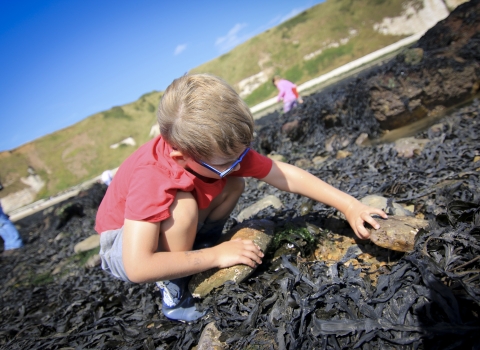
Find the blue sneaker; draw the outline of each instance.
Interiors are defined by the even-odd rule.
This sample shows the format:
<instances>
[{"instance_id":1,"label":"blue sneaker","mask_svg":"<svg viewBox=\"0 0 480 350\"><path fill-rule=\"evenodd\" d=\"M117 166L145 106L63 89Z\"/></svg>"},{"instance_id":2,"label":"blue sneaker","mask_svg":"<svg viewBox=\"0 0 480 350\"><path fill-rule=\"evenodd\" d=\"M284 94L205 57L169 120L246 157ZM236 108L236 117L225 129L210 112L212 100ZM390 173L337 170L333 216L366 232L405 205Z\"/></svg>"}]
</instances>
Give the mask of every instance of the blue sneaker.
<instances>
[{"instance_id":1,"label":"blue sneaker","mask_svg":"<svg viewBox=\"0 0 480 350\"><path fill-rule=\"evenodd\" d=\"M162 311L165 316L170 319L179 321L190 322L194 321L202 317L206 314L206 310L202 311L197 310L193 297L188 289L188 282L191 276L171 280L156 282L156 283L159 288L162 295Z\"/></svg>"}]
</instances>

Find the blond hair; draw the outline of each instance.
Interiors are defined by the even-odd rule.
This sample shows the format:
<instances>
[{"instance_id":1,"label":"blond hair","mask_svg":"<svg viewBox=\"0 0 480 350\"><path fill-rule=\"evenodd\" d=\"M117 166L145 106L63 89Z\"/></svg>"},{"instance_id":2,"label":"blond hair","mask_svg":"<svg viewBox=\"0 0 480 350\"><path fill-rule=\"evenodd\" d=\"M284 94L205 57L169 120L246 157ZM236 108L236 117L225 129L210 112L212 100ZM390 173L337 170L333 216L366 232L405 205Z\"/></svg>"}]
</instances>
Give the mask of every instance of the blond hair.
<instances>
[{"instance_id":1,"label":"blond hair","mask_svg":"<svg viewBox=\"0 0 480 350\"><path fill-rule=\"evenodd\" d=\"M254 123L251 113L248 107L231 86L218 77L206 74L184 75L173 81L171 85L167 88L160 102L157 114L157 118L160 128L160 132L165 141L173 147L198 160L208 160L219 152L226 156L233 156L241 152L244 147L249 146L253 139Z\"/></svg>"}]
</instances>

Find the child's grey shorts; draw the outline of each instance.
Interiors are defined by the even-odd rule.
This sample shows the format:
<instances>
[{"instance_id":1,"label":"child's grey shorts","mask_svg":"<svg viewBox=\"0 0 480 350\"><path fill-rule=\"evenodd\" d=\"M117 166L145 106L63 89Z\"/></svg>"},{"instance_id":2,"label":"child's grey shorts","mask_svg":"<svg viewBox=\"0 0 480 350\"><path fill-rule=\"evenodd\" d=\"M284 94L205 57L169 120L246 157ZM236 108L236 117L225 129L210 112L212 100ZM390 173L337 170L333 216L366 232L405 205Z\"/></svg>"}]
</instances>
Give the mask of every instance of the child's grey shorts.
<instances>
[{"instance_id":1,"label":"child's grey shorts","mask_svg":"<svg viewBox=\"0 0 480 350\"><path fill-rule=\"evenodd\" d=\"M128 278L125 270L122 257L123 227L119 229L106 231L101 234L100 241L100 249L101 265L102 269L117 278L126 282L131 282ZM227 220L222 220L205 224L200 222L197 228L197 237L210 232L212 229L221 231L226 221Z\"/></svg>"},{"instance_id":2,"label":"child's grey shorts","mask_svg":"<svg viewBox=\"0 0 480 350\"><path fill-rule=\"evenodd\" d=\"M101 265L102 269L109 273L115 277L122 280L127 282L131 282L128 278L125 270L122 257L123 227L119 229L106 231L101 234L100 241L100 249Z\"/></svg>"}]
</instances>

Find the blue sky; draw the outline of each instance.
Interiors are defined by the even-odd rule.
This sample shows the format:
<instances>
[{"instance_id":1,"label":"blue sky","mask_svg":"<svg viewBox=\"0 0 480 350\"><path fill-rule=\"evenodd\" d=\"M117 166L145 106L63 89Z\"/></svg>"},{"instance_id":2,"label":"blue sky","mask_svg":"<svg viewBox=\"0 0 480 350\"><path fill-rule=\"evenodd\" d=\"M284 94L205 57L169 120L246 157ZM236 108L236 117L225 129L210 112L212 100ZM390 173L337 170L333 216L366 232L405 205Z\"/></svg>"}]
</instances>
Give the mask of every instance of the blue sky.
<instances>
[{"instance_id":1,"label":"blue sky","mask_svg":"<svg viewBox=\"0 0 480 350\"><path fill-rule=\"evenodd\" d=\"M8 0L0 2L0 114L0 151L10 150L40 137L71 125L95 113L137 100L142 94L156 90L164 90L173 80L191 69L224 53L248 39L321 2L313 0L283 1L166 1L140 0L134 1L116 0L59 0L49 1Z\"/></svg>"}]
</instances>

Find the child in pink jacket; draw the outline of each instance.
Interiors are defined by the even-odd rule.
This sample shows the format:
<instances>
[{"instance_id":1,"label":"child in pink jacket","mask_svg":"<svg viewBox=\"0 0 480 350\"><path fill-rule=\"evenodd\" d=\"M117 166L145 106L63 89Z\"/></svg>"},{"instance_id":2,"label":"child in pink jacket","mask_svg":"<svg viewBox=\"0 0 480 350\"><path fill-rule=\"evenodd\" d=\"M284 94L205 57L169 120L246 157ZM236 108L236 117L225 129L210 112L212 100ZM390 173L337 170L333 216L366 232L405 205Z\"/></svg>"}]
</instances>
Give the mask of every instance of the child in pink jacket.
<instances>
[{"instance_id":1,"label":"child in pink jacket","mask_svg":"<svg viewBox=\"0 0 480 350\"><path fill-rule=\"evenodd\" d=\"M299 96L297 90L297 86L291 82L285 79L283 79L278 76L274 76L272 80L273 84L276 86L279 91L278 97L278 101L283 100L284 106L284 111L285 113L289 111L293 108L297 106L298 102L302 103L303 101Z\"/></svg>"}]
</instances>

